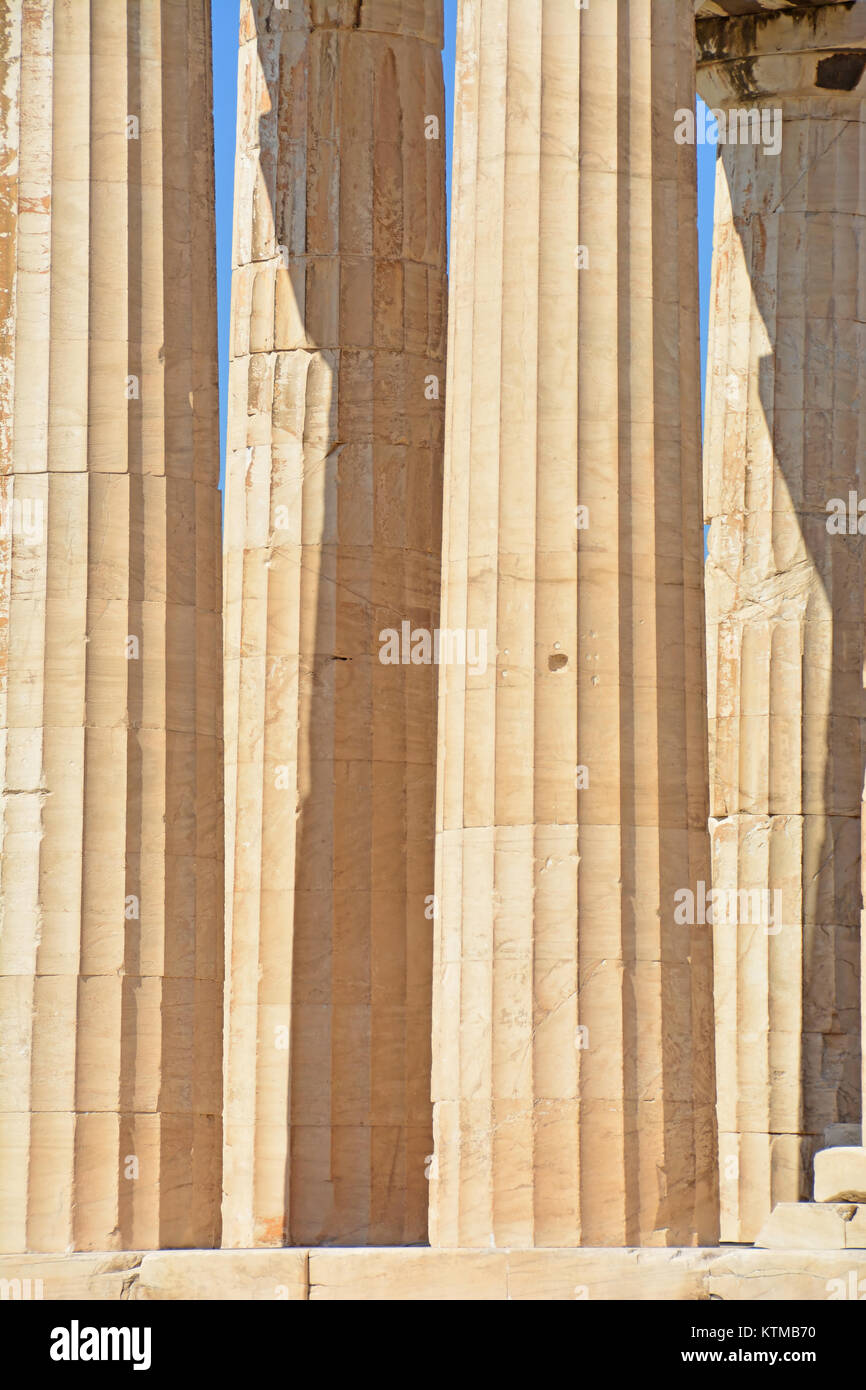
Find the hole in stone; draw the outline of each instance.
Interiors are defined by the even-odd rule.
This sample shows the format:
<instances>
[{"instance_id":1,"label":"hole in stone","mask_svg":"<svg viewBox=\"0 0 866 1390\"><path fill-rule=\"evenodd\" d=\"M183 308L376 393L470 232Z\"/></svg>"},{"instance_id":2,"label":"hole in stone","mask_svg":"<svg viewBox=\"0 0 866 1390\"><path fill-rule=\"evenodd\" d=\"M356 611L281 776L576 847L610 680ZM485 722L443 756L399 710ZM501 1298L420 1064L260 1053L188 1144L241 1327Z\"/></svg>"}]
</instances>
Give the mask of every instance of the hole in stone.
<instances>
[{"instance_id":1,"label":"hole in stone","mask_svg":"<svg viewBox=\"0 0 866 1390\"><path fill-rule=\"evenodd\" d=\"M820 88L834 90L851 91L857 86L866 66L866 50L851 50L837 53L819 61L817 66L816 85Z\"/></svg>"},{"instance_id":2,"label":"hole in stone","mask_svg":"<svg viewBox=\"0 0 866 1390\"><path fill-rule=\"evenodd\" d=\"M557 671L562 669L567 665L568 659L567 655L562 653L556 653L548 657L548 666L551 671Z\"/></svg>"}]
</instances>

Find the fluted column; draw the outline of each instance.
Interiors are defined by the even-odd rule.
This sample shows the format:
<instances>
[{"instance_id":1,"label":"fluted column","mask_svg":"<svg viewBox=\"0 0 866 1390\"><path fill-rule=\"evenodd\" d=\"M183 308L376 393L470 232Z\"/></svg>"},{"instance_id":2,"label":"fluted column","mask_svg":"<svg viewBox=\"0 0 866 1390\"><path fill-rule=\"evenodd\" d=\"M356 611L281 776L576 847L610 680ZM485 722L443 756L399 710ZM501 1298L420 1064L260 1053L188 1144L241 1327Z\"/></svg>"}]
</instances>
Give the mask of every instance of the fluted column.
<instances>
[{"instance_id":1,"label":"fluted column","mask_svg":"<svg viewBox=\"0 0 866 1390\"><path fill-rule=\"evenodd\" d=\"M227 808L232 872L226 1116L224 1243L233 1246L319 1243L394 1244L424 1241L427 1203L426 1162L431 1152L430 1022L435 764L435 667L410 661L412 635L435 628L439 589L445 257L444 113L441 0L312 0L279 8L269 0L242 4L225 558L226 603ZM398 633L403 661L389 665L388 630Z\"/></svg>"},{"instance_id":2,"label":"fluted column","mask_svg":"<svg viewBox=\"0 0 866 1390\"><path fill-rule=\"evenodd\" d=\"M3 539L0 545L0 756L0 1250L136 1249L218 1243L221 1153L222 863L218 441L209 7L205 0L143 0L137 4L5 0L0 6L2 293L0 404Z\"/></svg>"},{"instance_id":3,"label":"fluted column","mask_svg":"<svg viewBox=\"0 0 866 1390\"><path fill-rule=\"evenodd\" d=\"M860 803L863 774L864 539L858 532L857 498L866 498L866 350L862 240L866 202L866 112L863 81L866 5L830 6L815 14L699 23L699 90L722 117L725 139L730 139L730 110L742 111L751 142L722 145L718 166L706 426L706 518L710 525L707 575L713 885L737 897L737 906L715 930L722 1239L752 1241L775 1203L797 1200L811 1193L811 1159L828 1125L860 1119L859 993Z\"/></svg>"},{"instance_id":4,"label":"fluted column","mask_svg":"<svg viewBox=\"0 0 866 1390\"><path fill-rule=\"evenodd\" d=\"M700 477L695 150L675 143L675 111L694 99L694 17L678 0L575 5L572 0L514 0L498 5L463 0L460 8L449 341L442 626L487 640L488 665L443 664L440 687L433 1091L436 1156L431 1193L431 1242L443 1246L574 1246L712 1242L716 1228L711 959L708 929L676 921L678 897L708 878Z\"/></svg>"}]
</instances>

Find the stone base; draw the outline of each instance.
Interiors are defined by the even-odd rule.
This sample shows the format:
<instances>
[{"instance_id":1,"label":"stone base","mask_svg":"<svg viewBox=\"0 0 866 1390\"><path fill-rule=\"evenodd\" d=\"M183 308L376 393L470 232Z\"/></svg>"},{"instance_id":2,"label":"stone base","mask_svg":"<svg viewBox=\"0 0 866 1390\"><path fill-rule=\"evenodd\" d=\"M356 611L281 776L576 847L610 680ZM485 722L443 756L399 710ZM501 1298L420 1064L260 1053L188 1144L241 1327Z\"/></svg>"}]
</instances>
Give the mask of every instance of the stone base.
<instances>
[{"instance_id":1,"label":"stone base","mask_svg":"<svg viewBox=\"0 0 866 1390\"><path fill-rule=\"evenodd\" d=\"M394 1301L617 1300L705 1301L824 1300L866 1297L866 1249L820 1250L802 1248L775 1251L737 1247L709 1249L606 1249L507 1251L444 1250L420 1248L164 1251L152 1253L0 1256L0 1299L115 1301L128 1300Z\"/></svg>"},{"instance_id":2,"label":"stone base","mask_svg":"<svg viewBox=\"0 0 866 1390\"><path fill-rule=\"evenodd\" d=\"M761 1231L755 1243L756 1248L796 1251L836 1251L840 1250L861 1251L866 1259L866 1204L814 1202L810 1203L778 1203Z\"/></svg>"}]
</instances>

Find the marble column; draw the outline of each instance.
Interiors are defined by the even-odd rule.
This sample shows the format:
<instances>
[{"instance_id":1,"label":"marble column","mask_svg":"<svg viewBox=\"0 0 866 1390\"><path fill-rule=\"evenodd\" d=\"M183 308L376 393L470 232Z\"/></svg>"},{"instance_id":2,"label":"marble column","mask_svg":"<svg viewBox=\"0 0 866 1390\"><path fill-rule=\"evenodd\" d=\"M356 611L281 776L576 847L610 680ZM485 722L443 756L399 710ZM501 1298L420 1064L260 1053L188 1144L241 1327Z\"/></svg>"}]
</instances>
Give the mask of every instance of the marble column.
<instances>
[{"instance_id":1,"label":"marble column","mask_svg":"<svg viewBox=\"0 0 866 1390\"><path fill-rule=\"evenodd\" d=\"M221 681L217 381L209 7L205 0L92 1L21 0L0 5L2 301L0 305L0 437L2 444L0 576L0 1250L127 1250L219 1244L221 1151L222 893Z\"/></svg>"},{"instance_id":2,"label":"marble column","mask_svg":"<svg viewBox=\"0 0 866 1390\"><path fill-rule=\"evenodd\" d=\"M811 1192L811 1160L830 1128L860 1120L860 826L864 749L864 540L857 498L865 498L866 358L862 239L866 201L864 90L866 5L762 18L698 21L699 91L721 117L706 414L706 519L709 523L707 578L713 885L730 895L732 909L715 928L722 1239L753 1241L775 1203L797 1201Z\"/></svg>"},{"instance_id":3,"label":"marble column","mask_svg":"<svg viewBox=\"0 0 866 1390\"><path fill-rule=\"evenodd\" d=\"M495 5L462 0L459 21L443 552L443 629L466 634L467 661L454 646L440 681L433 1062L435 1154L431 1192L431 1242L442 1247L712 1244L716 1231L711 942L707 926L688 921L707 879L705 666L703 624L695 150L675 141L676 112L694 104L694 23L691 8L673 0L575 5L572 0L515 0Z\"/></svg>"},{"instance_id":4,"label":"marble column","mask_svg":"<svg viewBox=\"0 0 866 1390\"><path fill-rule=\"evenodd\" d=\"M224 1245L411 1244L425 1240L431 1131L430 1072L436 670L423 655L437 621L440 558L445 306L445 146L441 0L316 0L279 7L267 0L242 4L225 555L226 617L226 796L228 820L230 989L227 1034Z\"/></svg>"}]
</instances>

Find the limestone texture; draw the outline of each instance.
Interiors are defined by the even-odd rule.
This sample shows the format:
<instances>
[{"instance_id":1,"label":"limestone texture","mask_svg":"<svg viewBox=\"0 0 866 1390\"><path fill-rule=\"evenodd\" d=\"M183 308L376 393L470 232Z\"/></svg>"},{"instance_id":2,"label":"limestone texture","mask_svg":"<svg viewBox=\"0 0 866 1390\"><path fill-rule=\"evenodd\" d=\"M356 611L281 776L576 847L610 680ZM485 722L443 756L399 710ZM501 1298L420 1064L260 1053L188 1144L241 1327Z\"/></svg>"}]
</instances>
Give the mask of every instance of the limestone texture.
<instances>
[{"instance_id":1,"label":"limestone texture","mask_svg":"<svg viewBox=\"0 0 866 1390\"><path fill-rule=\"evenodd\" d=\"M694 149L672 139L676 110L694 101L694 34L691 7L659 0L584 9L559 1L540 5L462 5L459 18L451 250L442 627L474 633L489 655L486 665L452 662L440 668L433 1046L435 1157L431 1173L430 1241L435 1247L526 1247L700 1244L717 1235L710 933L677 917L677 898L708 881Z\"/></svg>"},{"instance_id":2,"label":"limestone texture","mask_svg":"<svg viewBox=\"0 0 866 1390\"><path fill-rule=\"evenodd\" d=\"M436 667L410 659L413 633L433 634L438 615L445 338L445 144L441 0L274 4L243 0L241 26L226 523L224 542L229 995L227 1021L224 1243L234 1247L312 1243L409 1244L425 1239L428 1164L432 1149L430 1083ZM400 639L397 663L383 659L391 632Z\"/></svg>"},{"instance_id":3,"label":"limestone texture","mask_svg":"<svg viewBox=\"0 0 866 1390\"><path fill-rule=\"evenodd\" d=\"M223 846L221 735L220 523L210 25L206 0L68 3L5 0L0 6L0 279L0 520L0 1251L111 1251L220 1243Z\"/></svg>"},{"instance_id":4,"label":"limestone texture","mask_svg":"<svg viewBox=\"0 0 866 1390\"><path fill-rule=\"evenodd\" d=\"M811 1161L827 1126L860 1122L860 827L864 750L864 540L858 531L857 498L866 496L861 399L866 381L861 241L866 195L862 156L864 86L827 68L827 56L858 52L866 42L866 6L855 4L752 20L699 21L698 88L707 103L725 114L755 110L762 138L719 147L705 437L711 820L714 888L735 901L734 911L714 928L722 1240L753 1241L777 1202L793 1202L811 1195ZM767 148L777 115L781 148Z\"/></svg>"},{"instance_id":5,"label":"limestone texture","mask_svg":"<svg viewBox=\"0 0 866 1390\"><path fill-rule=\"evenodd\" d=\"M790 10L813 10L829 4L842 3L850 3L850 0L694 0L694 12L699 18L764 16L769 18L775 13Z\"/></svg>"},{"instance_id":6,"label":"limestone texture","mask_svg":"<svg viewBox=\"0 0 866 1390\"><path fill-rule=\"evenodd\" d=\"M814 1162L814 1202L843 1202L866 1203L866 1149L858 1147L836 1147L823 1149L816 1154Z\"/></svg>"},{"instance_id":7,"label":"limestone texture","mask_svg":"<svg viewBox=\"0 0 866 1390\"><path fill-rule=\"evenodd\" d=\"M866 1295L864 772L866 765L866 277L866 0L459 0L449 282L442 0L240 0L225 517L220 516L210 0L0 0L0 1301L862 1300ZM695 158L697 89L718 117L719 147L702 497Z\"/></svg>"},{"instance_id":8,"label":"limestone texture","mask_svg":"<svg viewBox=\"0 0 866 1390\"><path fill-rule=\"evenodd\" d=\"M756 1238L755 1245L759 1248L784 1249L797 1251L851 1249L866 1250L866 1205L860 1203L820 1201L777 1203Z\"/></svg>"},{"instance_id":9,"label":"limestone texture","mask_svg":"<svg viewBox=\"0 0 866 1390\"><path fill-rule=\"evenodd\" d=\"M171 1299L237 1302L334 1301L709 1301L861 1301L866 1293L866 1249L721 1249L717 1248L473 1250L388 1248L171 1251L118 1255L0 1256L0 1302L92 1300L133 1302Z\"/></svg>"}]
</instances>

